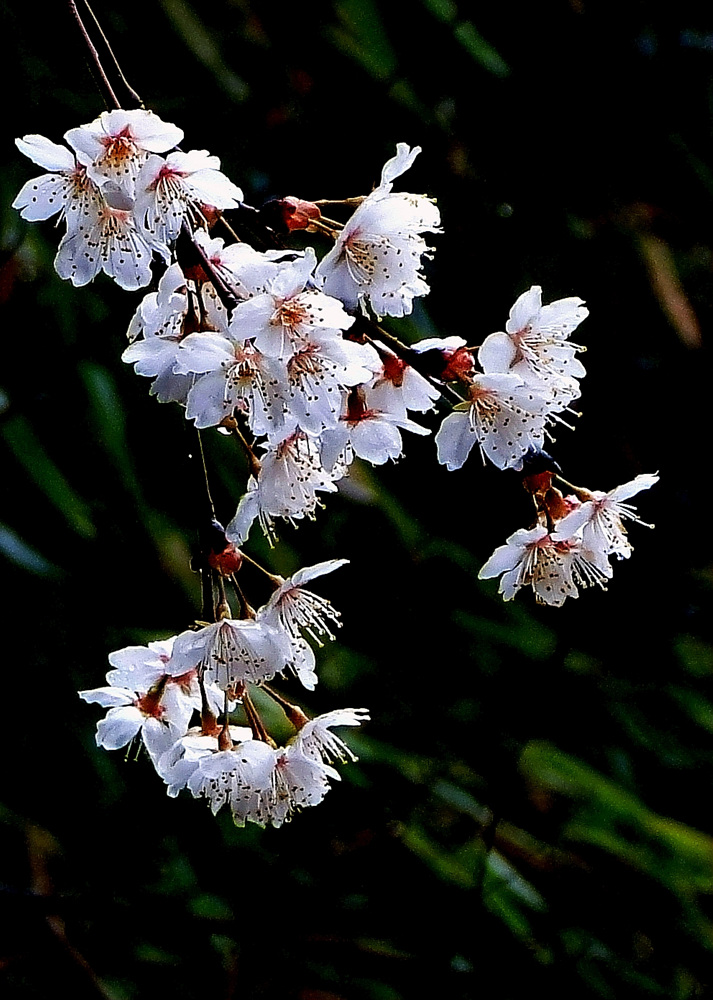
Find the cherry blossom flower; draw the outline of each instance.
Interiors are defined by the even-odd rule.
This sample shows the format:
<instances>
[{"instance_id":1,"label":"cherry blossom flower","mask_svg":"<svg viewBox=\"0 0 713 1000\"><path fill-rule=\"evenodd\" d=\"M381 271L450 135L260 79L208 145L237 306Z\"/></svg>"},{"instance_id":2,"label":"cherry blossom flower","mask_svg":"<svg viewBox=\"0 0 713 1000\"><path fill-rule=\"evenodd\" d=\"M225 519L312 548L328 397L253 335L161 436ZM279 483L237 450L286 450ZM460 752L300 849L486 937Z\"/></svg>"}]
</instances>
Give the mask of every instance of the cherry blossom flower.
<instances>
[{"instance_id":1,"label":"cherry blossom flower","mask_svg":"<svg viewBox=\"0 0 713 1000\"><path fill-rule=\"evenodd\" d=\"M267 766L260 787L245 798L241 809L233 808L233 819L239 825L243 817L261 825L271 824L277 828L288 822L297 811L320 803L330 789L329 779L340 781L340 776L334 768L302 753L300 747L294 744L284 749L275 749L271 760L266 754L262 763Z\"/></svg>"},{"instance_id":2,"label":"cherry blossom flower","mask_svg":"<svg viewBox=\"0 0 713 1000\"><path fill-rule=\"evenodd\" d=\"M589 313L581 299L574 297L559 300L542 307L540 286L534 286L520 296L512 308L505 332L494 333L487 337L478 352L478 360L486 373L509 372L519 375L526 384L537 389L546 401L548 415L557 420L555 415L568 408L569 404L580 395L578 380L586 374L584 367L575 355L584 349L567 341L569 335Z\"/></svg>"},{"instance_id":3,"label":"cherry blossom flower","mask_svg":"<svg viewBox=\"0 0 713 1000\"><path fill-rule=\"evenodd\" d=\"M201 209L203 205L222 210L237 208L243 199L242 191L220 171L220 159L204 150L170 153L165 159L156 155L149 156L140 169L136 181L136 196L135 215L139 225L150 234L150 242L160 247L166 247L176 239L185 218L199 224L204 222Z\"/></svg>"},{"instance_id":4,"label":"cherry blossom flower","mask_svg":"<svg viewBox=\"0 0 713 1000\"><path fill-rule=\"evenodd\" d=\"M269 680L286 669L291 662L291 644L286 636L266 622L252 619L224 619L194 631L190 630L180 634L175 641L172 662L175 669L184 672L199 667L208 681L215 682L221 690L246 682L256 683Z\"/></svg>"},{"instance_id":5,"label":"cherry blossom flower","mask_svg":"<svg viewBox=\"0 0 713 1000\"><path fill-rule=\"evenodd\" d=\"M108 686L78 692L81 698L90 703L96 703L109 709L105 718L98 723L96 738L97 744L107 749L117 749L128 744L139 733L150 754L154 759L186 731L194 710L201 708L201 698L195 671L171 672L169 668L173 640L163 643L152 643L147 647L128 647L110 655L109 660L114 669L107 674Z\"/></svg>"},{"instance_id":6,"label":"cherry blossom flower","mask_svg":"<svg viewBox=\"0 0 713 1000\"><path fill-rule=\"evenodd\" d=\"M590 550L606 555L615 555L618 559L629 558L633 548L628 539L622 520L630 520L648 527L654 527L642 520L636 513L634 506L625 502L631 497L655 484L660 479L657 474L640 474L633 480L605 494L599 490L591 494L591 499L585 501L558 523L557 528L559 533L573 535L577 533L581 534L583 544Z\"/></svg>"},{"instance_id":7,"label":"cherry blossom flower","mask_svg":"<svg viewBox=\"0 0 713 1000\"><path fill-rule=\"evenodd\" d=\"M392 193L393 181L411 166L421 147L410 149L405 143L398 143L396 155L385 164L379 186L363 200L338 236L334 247L319 264L316 274L325 292L338 298L351 310L368 302L376 315L404 316L412 312L413 299L428 293L429 288L421 273L422 257L431 251L420 234L424 232L440 232L440 216L435 203L423 196Z\"/></svg>"},{"instance_id":8,"label":"cherry blossom flower","mask_svg":"<svg viewBox=\"0 0 713 1000\"><path fill-rule=\"evenodd\" d=\"M325 468L333 469L340 461L350 465L355 456L377 465L384 464L390 459L395 461L402 456L403 445L400 429L427 436L431 431L407 418L374 408L369 404L368 393L358 387L350 392L339 421L336 427L325 430L321 436L321 457Z\"/></svg>"},{"instance_id":9,"label":"cherry blossom flower","mask_svg":"<svg viewBox=\"0 0 713 1000\"><path fill-rule=\"evenodd\" d=\"M257 822L253 814L257 805L257 798L263 788L269 788L269 774L274 765L275 751L265 743L249 739L237 743L232 749L218 751L201 749L186 783L195 798L206 797L214 815L225 805L229 805L237 825L244 826L247 818Z\"/></svg>"},{"instance_id":10,"label":"cherry blossom flower","mask_svg":"<svg viewBox=\"0 0 713 1000\"><path fill-rule=\"evenodd\" d=\"M258 617L270 623L278 624L295 638L299 638L303 629L321 646L320 636L327 636L334 640L330 625L340 627L339 615L330 602L306 589L304 585L313 579L332 572L340 567L349 563L347 559L327 561L299 570L286 580L281 578L281 583L271 596L269 603L258 612Z\"/></svg>"},{"instance_id":11,"label":"cherry blossom flower","mask_svg":"<svg viewBox=\"0 0 713 1000\"><path fill-rule=\"evenodd\" d=\"M198 729L190 729L187 733L174 743L154 761L157 772L166 784L168 797L176 797L181 789L185 788L189 779L197 769L201 769L201 761L208 763L208 767L203 772L203 779L208 778L207 772L210 766L207 759L219 755L220 751L218 737L214 735L205 735ZM234 744L250 741L253 735L249 728L230 725L227 731ZM221 807L222 801L216 803L215 813ZM199 776L195 783L200 786L203 782ZM220 766L212 770L221 770Z\"/></svg>"},{"instance_id":12,"label":"cherry blossom flower","mask_svg":"<svg viewBox=\"0 0 713 1000\"><path fill-rule=\"evenodd\" d=\"M292 522L306 517L313 518L319 502L318 492L336 492L335 482L346 474L346 465L338 459L328 471L323 465L318 448L312 440L302 433L295 433L276 445L271 445L260 457L261 470L258 477L251 476L247 485L247 491L240 501L236 514L225 530L228 539L236 545L242 544L248 536L252 524L257 518L266 537L272 542L275 538L274 519L278 517Z\"/></svg>"},{"instance_id":13,"label":"cherry blossom flower","mask_svg":"<svg viewBox=\"0 0 713 1000\"><path fill-rule=\"evenodd\" d=\"M476 441L484 458L488 458L500 469L522 467L522 459L529 451L541 449L544 443L544 422L545 400L534 388L526 386L521 377L511 373L478 375L473 378L469 390L470 402L456 405L455 411L445 418L436 436L438 461L451 471L462 467Z\"/></svg>"},{"instance_id":14,"label":"cherry blossom flower","mask_svg":"<svg viewBox=\"0 0 713 1000\"><path fill-rule=\"evenodd\" d=\"M480 570L479 579L501 576L499 591L507 602L524 586L531 586L539 603L561 606L567 597L579 597L578 586L585 587L597 585L606 590L606 582L612 575L611 565L597 553L588 550L574 537L563 537L562 533L549 533L547 527L540 525L530 530L520 529L508 538L506 544L498 548Z\"/></svg>"},{"instance_id":15,"label":"cherry blossom flower","mask_svg":"<svg viewBox=\"0 0 713 1000\"><path fill-rule=\"evenodd\" d=\"M281 438L294 429L294 422L290 422L284 397L288 380L287 369L282 361L264 356L249 342L239 341L215 332L197 332L189 335L181 342L174 367L174 373L186 375L201 375L188 395L186 403L186 417L194 422L199 429L218 425L237 410L245 414L250 428L254 434Z\"/></svg>"},{"instance_id":16,"label":"cherry blossom flower","mask_svg":"<svg viewBox=\"0 0 713 1000\"><path fill-rule=\"evenodd\" d=\"M405 418L409 410L424 412L434 409L435 402L440 396L439 390L413 367L382 345L378 343L380 365L368 390L369 405L375 409Z\"/></svg>"},{"instance_id":17,"label":"cherry blossom flower","mask_svg":"<svg viewBox=\"0 0 713 1000\"><path fill-rule=\"evenodd\" d=\"M257 349L268 356L288 360L291 355L317 340L321 342L328 338L341 340L341 333L354 323L354 318L346 313L341 301L313 288L306 287L316 265L316 254L309 246L302 255L293 261L282 264L270 280L266 291L237 306L231 320L231 332L236 339L252 339Z\"/></svg>"},{"instance_id":18,"label":"cherry blossom flower","mask_svg":"<svg viewBox=\"0 0 713 1000\"><path fill-rule=\"evenodd\" d=\"M344 760L345 745L326 728L330 725L358 725L365 715L352 722L353 710L345 710L343 719L315 721L314 733L309 742L309 752L305 752L306 746L296 741L286 748L272 748L266 743L252 739L243 740L227 750L218 750L215 738L187 737L161 758L160 767L169 786L169 794L176 794L180 787L187 786L195 798L207 798L214 815L224 806L229 806L236 825L243 826L248 821L264 826L269 824L278 827L289 821L297 811L320 803L329 790L330 780L340 780L339 773L323 761L323 756L337 753Z\"/></svg>"},{"instance_id":19,"label":"cherry blossom flower","mask_svg":"<svg viewBox=\"0 0 713 1000\"><path fill-rule=\"evenodd\" d=\"M180 356L180 345L190 329L198 326L205 331L227 333L227 312L216 295L212 284L205 282L196 288L195 282L186 279L180 267L176 262L165 271L159 282L158 290L145 296L132 318L127 335L132 342L122 355L122 360L133 365L137 374L155 379L151 387L151 394L156 395L161 402L175 401L185 404L189 392L198 378L195 373L174 371Z\"/></svg>"},{"instance_id":20,"label":"cherry blossom flower","mask_svg":"<svg viewBox=\"0 0 713 1000\"><path fill-rule=\"evenodd\" d=\"M271 280L279 270L280 264L287 252L270 250L260 253L244 242L234 243L227 246L222 238L211 238L204 229L197 229L193 236L194 241L205 255L211 266L228 285L233 295L240 301L249 299L267 289Z\"/></svg>"},{"instance_id":21,"label":"cherry blossom flower","mask_svg":"<svg viewBox=\"0 0 713 1000\"><path fill-rule=\"evenodd\" d=\"M299 731L293 742L305 756L328 763L338 760L342 762L356 761L356 757L349 747L338 737L329 730L336 726L358 726L370 719L368 710L363 708L334 710L309 721Z\"/></svg>"},{"instance_id":22,"label":"cherry blossom flower","mask_svg":"<svg viewBox=\"0 0 713 1000\"><path fill-rule=\"evenodd\" d=\"M49 172L26 182L11 205L20 210L21 217L29 221L46 220L59 213L59 221L65 220L69 229L74 228L77 221L98 211L104 201L98 187L88 176L87 169L90 159L81 153L75 153L39 135L28 135L14 141L19 150L37 164L45 168Z\"/></svg>"},{"instance_id":23,"label":"cherry blossom flower","mask_svg":"<svg viewBox=\"0 0 713 1000\"><path fill-rule=\"evenodd\" d=\"M135 290L150 283L152 253L141 233L137 229L131 212L113 208L105 203L83 215L61 240L55 262L55 268L60 277L70 280L77 287L86 285L102 271L115 280L119 286L127 290Z\"/></svg>"},{"instance_id":24,"label":"cherry blossom flower","mask_svg":"<svg viewBox=\"0 0 713 1000\"><path fill-rule=\"evenodd\" d=\"M137 174L150 153L163 153L176 146L183 138L183 131L174 125L164 122L151 111L118 109L104 112L92 122L70 130L63 136L74 150L87 156L91 162L88 168L89 175L100 187L110 183L110 190L123 194L133 200Z\"/></svg>"}]
</instances>

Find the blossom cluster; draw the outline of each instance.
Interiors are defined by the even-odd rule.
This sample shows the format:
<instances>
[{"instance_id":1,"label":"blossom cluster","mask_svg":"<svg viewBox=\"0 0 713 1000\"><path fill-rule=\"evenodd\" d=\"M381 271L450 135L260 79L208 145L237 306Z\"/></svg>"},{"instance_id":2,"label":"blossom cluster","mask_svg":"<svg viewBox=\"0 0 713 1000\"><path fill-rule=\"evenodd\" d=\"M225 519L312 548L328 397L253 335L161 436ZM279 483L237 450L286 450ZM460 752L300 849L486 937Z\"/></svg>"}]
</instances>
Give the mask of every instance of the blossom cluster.
<instances>
[{"instance_id":1,"label":"blossom cluster","mask_svg":"<svg viewBox=\"0 0 713 1000\"><path fill-rule=\"evenodd\" d=\"M502 332L490 333L477 348L460 336L428 338L407 346L380 325L384 317L403 318L429 290L423 267L434 251L423 235L441 233L440 211L431 197L392 190L421 151L399 142L372 193L340 203L354 210L344 224L324 217L319 204L289 197L271 203L276 229L263 220L263 250L241 240L223 213L244 211L243 193L221 170L220 160L205 150L180 151L183 130L148 111L115 109L65 133L65 146L35 134L16 140L19 150L47 171L24 185L13 203L27 221L55 218L65 226L54 264L60 276L81 287L103 272L125 290L147 289L129 324L124 360L143 376L160 402L178 404L199 433L211 429L234 436L248 458L249 477L227 529L213 521L213 542L201 555L205 622L165 641L112 653L107 685L80 694L110 710L97 728L98 745L114 750L139 737L171 796L185 788L217 809L227 803L236 822L280 825L298 809L321 802L337 774L332 763L354 757L331 729L365 722L365 709L344 709L313 719L270 687L274 677L292 677L309 691L316 685L315 654L304 633L320 643L338 619L332 606L303 585L343 564L338 560L316 565L283 580L268 573L275 593L255 612L236 580L255 521L274 545L278 523L311 518L358 458L378 466L403 455L402 433L431 434L420 421L444 399L453 404L435 435L438 462L451 471L462 468L476 444L484 463L520 472L535 504L535 524L512 535L480 569L482 579L498 576L505 601L529 585L539 602L557 606L592 584L605 588L615 559L628 558L631 551L622 520L639 520L627 499L658 481L649 474L607 493L554 486L556 467L545 451L557 426L570 427L585 370L571 336L589 313L582 299L572 296L543 305L541 288L535 285L518 297ZM256 685L279 703L296 732L288 746L276 747L250 695ZM282 237L298 230L332 242L320 260L317 245L292 249ZM241 612L235 617L226 595L226 583L233 585ZM235 726L234 713L241 711L247 726Z\"/></svg>"},{"instance_id":2,"label":"blossom cluster","mask_svg":"<svg viewBox=\"0 0 713 1000\"><path fill-rule=\"evenodd\" d=\"M611 558L628 559L632 550L623 521L627 519L644 525L627 499L657 483L659 476L643 474L607 493L577 489L566 497L551 484L552 474L546 473L531 478L529 486L538 506L538 524L531 529L520 529L508 538L505 545L498 547L478 575L483 579L501 576L499 590L505 600L511 600L522 586L531 586L539 603L561 606L567 597L579 597L578 587L598 586L605 590L612 573Z\"/></svg>"},{"instance_id":3,"label":"blossom cluster","mask_svg":"<svg viewBox=\"0 0 713 1000\"><path fill-rule=\"evenodd\" d=\"M273 578L274 591L265 606L243 618L222 617L216 622L199 625L167 640L122 649L110 655L106 686L79 692L83 700L109 708L97 728L97 745L116 750L139 738L171 797L187 788L195 798L206 797L214 813L227 804L237 824L281 825L300 809L320 803L339 775L332 763L357 758L331 730L335 727L357 726L369 718L365 709L340 709L309 720L297 706L279 699L297 733L287 746L277 747L265 730L250 694L255 686L271 692L266 682L291 671L308 691L317 683L314 651L303 635L305 631L317 641L330 637L339 617L331 603L306 589L306 583L343 565L345 560L332 560L299 571L287 579ZM249 726L232 725L229 717L240 706Z\"/></svg>"},{"instance_id":4,"label":"blossom cluster","mask_svg":"<svg viewBox=\"0 0 713 1000\"><path fill-rule=\"evenodd\" d=\"M393 191L394 181L411 167L421 148L399 143L373 192L359 199L345 225L324 219L317 204L288 197L280 202L286 229L329 234L334 246L319 262L314 248L256 250L247 242L228 242L209 231L223 211L239 207L243 192L220 171L220 161L206 151L178 152L183 130L148 111L117 109L65 134L68 148L36 135L16 141L21 151L50 171L26 184L13 203L27 220L57 216L68 225L55 261L59 274L81 285L103 270L127 289L148 284L154 255L167 265L156 290L145 295L130 324L123 359L151 381L151 391L161 402L177 401L197 428L236 431L249 452L251 475L226 533L233 544L244 544L256 519L271 542L276 538L275 521L313 517L325 494L334 492L355 457L380 465L403 455L402 430L425 436L431 430L411 417L429 412L449 388L458 400L436 433L437 460L449 470L461 469L476 443L482 458L500 469L523 470L525 461L541 452L556 425L568 426L585 371L578 354L585 349L568 339L589 313L582 300L573 296L543 305L540 286L533 286L516 300L503 332L490 333L476 351L462 337L428 338L401 350L385 340L374 320L411 313L414 299L429 292L422 268L431 251L422 234L440 232L440 214L432 198ZM182 229L189 234L198 256L182 266L176 241Z\"/></svg>"},{"instance_id":5,"label":"blossom cluster","mask_svg":"<svg viewBox=\"0 0 713 1000\"><path fill-rule=\"evenodd\" d=\"M185 219L200 220L203 203L222 209L238 207L243 193L220 172L220 160L204 151L172 152L165 158L159 155L175 148L183 137L182 129L164 122L151 111L119 109L102 113L95 121L64 133L67 146L59 145L40 135L28 135L15 141L20 151L48 172L25 183L12 205L29 221L44 220L55 216L67 226L54 263L58 274L79 287L87 284L103 271L128 291L150 284L153 251L170 260L169 243L175 240Z\"/></svg>"}]
</instances>

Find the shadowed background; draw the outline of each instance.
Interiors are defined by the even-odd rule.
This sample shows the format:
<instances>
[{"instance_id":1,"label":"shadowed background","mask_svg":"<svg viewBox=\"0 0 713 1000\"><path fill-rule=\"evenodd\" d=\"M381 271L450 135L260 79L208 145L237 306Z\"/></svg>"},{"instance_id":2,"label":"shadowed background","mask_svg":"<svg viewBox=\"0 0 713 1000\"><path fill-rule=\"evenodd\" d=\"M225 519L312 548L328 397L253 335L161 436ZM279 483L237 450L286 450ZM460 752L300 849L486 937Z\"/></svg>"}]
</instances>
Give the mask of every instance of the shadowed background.
<instances>
[{"instance_id":1,"label":"shadowed background","mask_svg":"<svg viewBox=\"0 0 713 1000\"><path fill-rule=\"evenodd\" d=\"M616 565L608 594L587 592L560 610L537 607L528 593L506 606L476 572L494 548L532 516L517 475L481 467L475 454L457 474L436 466L434 440L405 436L406 458L384 469L360 466L312 524L286 530L272 555L255 536L251 551L285 574L323 559L347 557L352 563L315 587L344 613L338 641L318 653L321 685L301 702L314 714L341 706L369 706L374 721L349 740L361 757L324 801L281 830L239 829L186 796L170 802L147 760L95 749L96 708L80 702L75 690L101 685L109 651L183 630L199 611L199 585L188 565L194 538L185 422L178 407L160 406L119 356L138 300L102 277L84 290L63 283L51 269L57 238L51 223L28 226L8 206L25 180L41 171L15 151L12 137L37 132L54 139L104 110L73 24L61 3L44 15L14 0L3 12L6 127L0 178L0 301L2 305L0 566L5 600L5 743L0 824L0 905L9 930L0 946L0 981L8 996L44 997L61 985L76 998L164 995L325 1000L398 1000L423 995L514 1000L539 989L554 997L709 997L713 940L713 651L710 613L712 551L707 522L710 330L713 298L713 18L686 4L556 2L514 7L417 0L407 6L364 0L302 3L291 20L278 20L265 3L128 0L97 12L129 79L149 107L186 130L185 148L209 149L254 206L273 195L333 198L367 193L399 140L424 150L397 188L437 196L445 228L427 270L432 290L407 321L388 325L405 340L459 334L475 345L503 326L514 298L532 284L542 284L545 301L579 294L592 311L574 339L588 345L580 421L552 447L570 481L603 490L660 469L661 483L636 499L655 531L632 527L633 559ZM219 515L228 521L247 475L232 441L206 434Z\"/></svg>"}]
</instances>

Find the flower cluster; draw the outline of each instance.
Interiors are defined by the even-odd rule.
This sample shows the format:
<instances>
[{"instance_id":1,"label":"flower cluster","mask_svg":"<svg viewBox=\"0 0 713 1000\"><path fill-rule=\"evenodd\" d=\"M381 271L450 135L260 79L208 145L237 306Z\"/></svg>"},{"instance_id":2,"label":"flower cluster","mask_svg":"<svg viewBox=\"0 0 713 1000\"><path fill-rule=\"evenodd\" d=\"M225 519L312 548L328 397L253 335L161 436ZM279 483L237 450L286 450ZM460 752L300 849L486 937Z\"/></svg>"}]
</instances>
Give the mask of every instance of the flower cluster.
<instances>
[{"instance_id":1,"label":"flower cluster","mask_svg":"<svg viewBox=\"0 0 713 1000\"><path fill-rule=\"evenodd\" d=\"M272 200L258 212L244 205L242 191L221 172L219 159L204 150L180 151L183 131L149 111L115 109L65 134L65 146L35 134L16 140L19 149L47 172L25 183L13 204L29 222L55 217L66 226L54 264L59 275L81 287L103 272L127 290L142 289L158 278L134 311L122 359L150 382L158 401L178 403L198 433L212 428L235 437L248 459L249 477L226 530L215 519L213 507L199 531L212 539L200 552L205 621L168 640L112 653L107 686L81 692L82 698L109 708L97 731L97 744L114 750L139 737L171 796L186 788L216 809L228 804L236 822L281 825L298 809L321 802L337 774L332 763L354 757L331 728L360 725L367 711L347 708L312 719L270 687L274 677L292 677L309 691L316 685L315 655L306 635L320 643L338 621L333 606L304 587L343 562L321 563L284 580L266 571L275 592L254 612L235 577L245 561L258 565L242 550L256 521L273 544L277 522L311 518L357 458L379 465L402 457L402 431L426 436L431 430L411 417L430 413L440 398L455 402L435 436L438 460L449 470L461 469L476 444L484 462L522 473L536 507L535 525L512 535L481 568L481 578L501 576L500 590L507 601L524 585L531 585L538 601L559 606L580 587L605 586L612 573L611 559L630 555L623 519L639 520L626 500L658 479L644 475L606 495L570 487L566 496L553 483L557 467L543 449L556 425L568 426L585 371L570 336L589 313L580 298L569 297L544 305L538 285L517 298L503 332L491 333L477 349L460 336L429 338L408 347L379 325L383 317L402 318L429 289L423 268L433 252L423 235L441 233L439 209L427 196L395 192L393 183L411 167L421 148L399 143L370 194L339 203L354 210L344 224L324 217L320 204L292 197ZM280 704L296 733L287 747L276 747L252 698L256 686ZM222 214L249 211L262 229L261 250L244 241ZM282 238L297 230L332 241L320 261L315 246L291 249ZM226 596L226 582L233 584L240 610L236 617Z\"/></svg>"},{"instance_id":2,"label":"flower cluster","mask_svg":"<svg viewBox=\"0 0 713 1000\"><path fill-rule=\"evenodd\" d=\"M444 353L445 377L455 377L463 388L466 398L443 422L436 438L439 461L451 470L461 468L476 441L483 457L501 469L512 468L521 471L525 455L542 450L549 426L564 420L561 415L580 394L579 379L586 373L576 354L584 349L567 339L589 313L581 299L572 297L543 306L540 286L534 286L518 298L511 310L505 332L489 334L476 354L483 372L476 371L474 357L459 337L443 341L430 340L416 346L417 350L440 350Z\"/></svg>"},{"instance_id":3,"label":"flower cluster","mask_svg":"<svg viewBox=\"0 0 713 1000\"><path fill-rule=\"evenodd\" d=\"M306 589L306 583L343 565L344 560L334 560L301 570L286 580L272 576L274 590L268 602L255 613L245 604L243 618L231 618L227 606L217 622L199 625L165 641L122 649L110 655L106 686L80 692L82 699L109 709L97 726L96 743L107 749L119 749L139 737L171 797L186 787L194 796L207 798L214 813L227 804L237 824L283 825L297 810L320 803L339 774L332 765L337 760L357 759L331 728L358 725L369 718L365 709L336 710L311 720L295 705L286 701L266 684L276 676L292 672L309 691L317 683L314 652L302 633L306 632L319 643L338 622L339 614L328 601ZM270 693L281 705L297 733L287 746L277 747L265 727L251 695L254 686ZM240 706L248 726L232 725L229 717Z\"/></svg>"},{"instance_id":4,"label":"flower cluster","mask_svg":"<svg viewBox=\"0 0 713 1000\"><path fill-rule=\"evenodd\" d=\"M205 151L173 152L165 158L158 155L174 148L183 138L182 129L164 122L150 111L119 109L102 113L94 122L69 130L64 137L69 146L62 146L36 134L15 140L19 150L48 172L26 183L12 204L29 221L48 219L56 215L67 225L55 261L56 272L77 286L84 286L103 270L123 288L131 290L147 285L151 279L151 263L153 251L170 260L169 242L175 240L185 219L201 220L203 204L222 209L238 207L243 193L221 173L219 160Z\"/></svg>"},{"instance_id":5,"label":"flower cluster","mask_svg":"<svg viewBox=\"0 0 713 1000\"><path fill-rule=\"evenodd\" d=\"M623 521L628 519L653 528L641 520L627 500L658 482L658 476L643 474L608 493L574 488L572 494L565 496L552 485L552 473L545 472L525 479L538 508L538 524L530 530L520 529L508 538L505 545L498 547L479 572L480 579L501 576L499 590L505 600L511 600L522 586L531 586L538 602L560 607L567 597L579 597L579 589L597 585L605 590L612 573L611 557L628 558L632 550Z\"/></svg>"}]
</instances>

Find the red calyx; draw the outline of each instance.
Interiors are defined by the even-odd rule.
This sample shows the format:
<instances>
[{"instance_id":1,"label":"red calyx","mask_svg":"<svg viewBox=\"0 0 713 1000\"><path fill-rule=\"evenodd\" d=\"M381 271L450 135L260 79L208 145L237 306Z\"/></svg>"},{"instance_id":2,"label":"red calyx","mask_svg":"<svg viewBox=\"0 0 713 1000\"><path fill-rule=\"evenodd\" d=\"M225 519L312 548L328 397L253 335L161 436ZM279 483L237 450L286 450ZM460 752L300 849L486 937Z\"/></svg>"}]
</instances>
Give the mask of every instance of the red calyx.
<instances>
[{"instance_id":1,"label":"red calyx","mask_svg":"<svg viewBox=\"0 0 713 1000\"><path fill-rule=\"evenodd\" d=\"M313 221L321 219L321 212L317 204L290 196L282 198L272 199L264 205L261 211L269 214L270 224L284 232L289 232L308 229Z\"/></svg>"}]
</instances>

